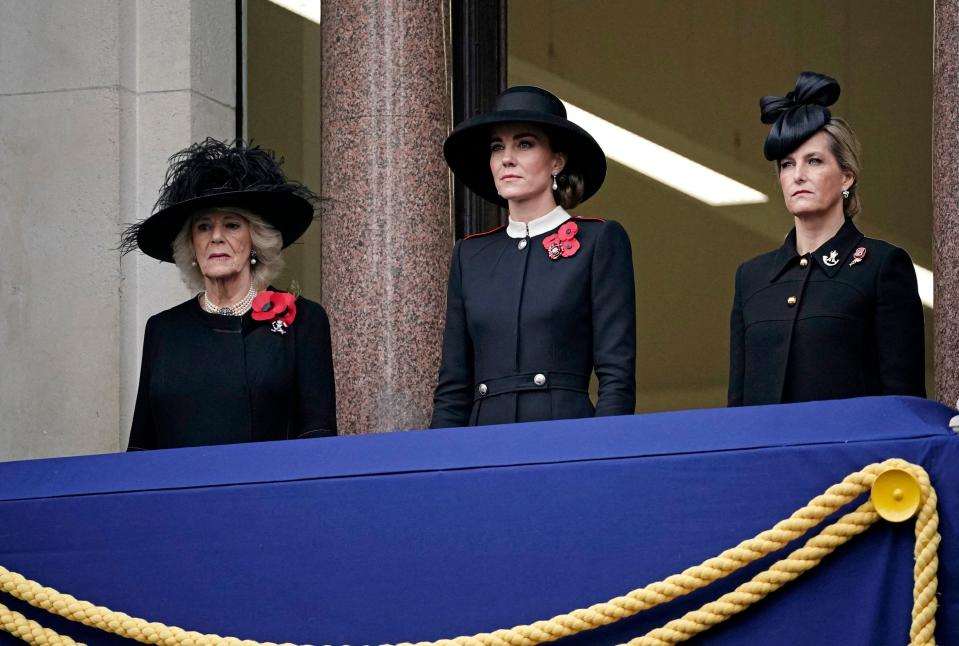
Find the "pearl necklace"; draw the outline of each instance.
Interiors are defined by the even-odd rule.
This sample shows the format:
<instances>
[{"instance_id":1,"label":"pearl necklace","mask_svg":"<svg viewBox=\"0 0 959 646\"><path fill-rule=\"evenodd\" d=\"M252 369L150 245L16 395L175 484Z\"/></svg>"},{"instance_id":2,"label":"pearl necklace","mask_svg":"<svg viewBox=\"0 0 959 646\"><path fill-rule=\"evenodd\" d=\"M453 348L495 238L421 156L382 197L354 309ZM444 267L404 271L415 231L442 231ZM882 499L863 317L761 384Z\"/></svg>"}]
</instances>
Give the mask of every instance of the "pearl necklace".
<instances>
[{"instance_id":1,"label":"pearl necklace","mask_svg":"<svg viewBox=\"0 0 959 646\"><path fill-rule=\"evenodd\" d=\"M208 313L229 316L243 316L252 306L252 302L257 293L252 277L249 290L243 299L231 306L225 307L218 306L211 301L206 291L202 292L200 296L200 301L202 309Z\"/></svg>"}]
</instances>

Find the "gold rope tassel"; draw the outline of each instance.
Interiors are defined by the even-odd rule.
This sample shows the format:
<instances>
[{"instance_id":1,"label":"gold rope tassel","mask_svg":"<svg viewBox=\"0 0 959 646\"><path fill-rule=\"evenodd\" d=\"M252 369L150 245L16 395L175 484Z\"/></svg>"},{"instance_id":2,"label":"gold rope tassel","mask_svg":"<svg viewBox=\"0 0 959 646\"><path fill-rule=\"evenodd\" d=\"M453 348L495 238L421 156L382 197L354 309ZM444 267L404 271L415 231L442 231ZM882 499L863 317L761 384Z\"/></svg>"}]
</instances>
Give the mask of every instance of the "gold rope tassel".
<instances>
[{"instance_id":1,"label":"gold rope tassel","mask_svg":"<svg viewBox=\"0 0 959 646\"><path fill-rule=\"evenodd\" d=\"M395 646L535 646L615 622L701 588L781 548L809 531L824 519L871 488L877 476L887 469L902 469L917 478L921 491L921 506L916 524L914 603L910 636L910 646L934 646L939 536L936 494L923 468L896 458L868 466L848 476L777 525L701 564L617 598L544 621L488 633L417 643L404 642ZM686 640L733 616L818 564L825 556L872 525L878 517L871 500L822 530L806 544L732 592L631 642L627 646L673 644ZM0 566L0 590L32 605L68 619L140 642L168 646L296 646L203 634L132 617L75 598L29 580ZM75 643L0 605L0 628L30 643L71 646ZM47 631L41 641L36 630Z\"/></svg>"}]
</instances>

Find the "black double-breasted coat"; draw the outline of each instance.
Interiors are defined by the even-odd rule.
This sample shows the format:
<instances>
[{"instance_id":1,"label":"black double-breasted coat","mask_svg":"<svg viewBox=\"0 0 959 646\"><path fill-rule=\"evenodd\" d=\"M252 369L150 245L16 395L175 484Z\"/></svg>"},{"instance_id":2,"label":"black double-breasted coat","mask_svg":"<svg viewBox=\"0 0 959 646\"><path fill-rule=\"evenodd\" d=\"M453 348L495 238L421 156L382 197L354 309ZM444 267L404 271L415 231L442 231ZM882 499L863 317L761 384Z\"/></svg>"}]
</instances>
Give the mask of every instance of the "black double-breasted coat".
<instances>
[{"instance_id":1,"label":"black double-breasted coat","mask_svg":"<svg viewBox=\"0 0 959 646\"><path fill-rule=\"evenodd\" d=\"M728 402L730 406L833 399L886 394L925 396L923 312L913 265L906 251L886 242L865 237L848 217L837 234L815 251L801 256L797 254L795 228L780 248L743 263L737 271L731 320L730 367Z\"/></svg>"},{"instance_id":2,"label":"black double-breasted coat","mask_svg":"<svg viewBox=\"0 0 959 646\"><path fill-rule=\"evenodd\" d=\"M504 227L463 239L455 245L451 260L443 354L434 401L431 427L453 427L634 413L635 403L635 297L630 242L624 229L617 222L574 217L580 247L574 255L551 259L542 241L557 232L558 226L524 240L510 237ZM598 377L598 396L594 407L587 390L592 372Z\"/></svg>"},{"instance_id":3,"label":"black double-breasted coat","mask_svg":"<svg viewBox=\"0 0 959 646\"><path fill-rule=\"evenodd\" d=\"M206 313L195 298L151 317L146 325L140 380L128 449L153 449L322 436L336 434L335 397L329 321L321 305L301 297L296 300L297 314L284 335L271 331L271 323L254 321L249 312L241 317Z\"/></svg>"}]
</instances>

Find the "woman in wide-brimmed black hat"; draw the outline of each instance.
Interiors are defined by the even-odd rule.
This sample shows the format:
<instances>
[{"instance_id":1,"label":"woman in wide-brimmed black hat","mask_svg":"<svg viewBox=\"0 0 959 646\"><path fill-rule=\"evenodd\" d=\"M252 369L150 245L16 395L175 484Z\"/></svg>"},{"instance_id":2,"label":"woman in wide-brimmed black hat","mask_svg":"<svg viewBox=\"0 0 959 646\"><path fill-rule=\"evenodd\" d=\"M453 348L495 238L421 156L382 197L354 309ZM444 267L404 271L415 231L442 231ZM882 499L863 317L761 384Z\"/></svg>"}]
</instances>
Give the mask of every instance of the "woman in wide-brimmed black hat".
<instances>
[{"instance_id":1,"label":"woman in wide-brimmed black hat","mask_svg":"<svg viewBox=\"0 0 959 646\"><path fill-rule=\"evenodd\" d=\"M572 216L566 212L597 192L605 179L606 159L602 149L588 132L567 119L564 104L552 94L534 86L511 87L498 97L495 110L458 124L445 143L444 152L452 172L478 195L509 210L508 225L468 237L454 245L451 263L442 361L434 399L432 427L466 426L634 413L635 400L635 304L631 247L625 231L617 222ZM591 374L598 377L598 396L594 405L588 393Z\"/></svg>"},{"instance_id":2,"label":"woman in wide-brimmed black hat","mask_svg":"<svg viewBox=\"0 0 959 646\"><path fill-rule=\"evenodd\" d=\"M161 261L176 263L187 285L199 291L195 298L148 319L144 338L140 380L128 449L151 449L332 435L336 433L335 400L329 321L320 304L268 287L282 267L281 250L300 238L313 220L315 195L301 184L287 179L273 154L258 147L207 139L173 155L154 215L127 228L120 247L126 253L136 248Z\"/></svg>"},{"instance_id":3,"label":"woman in wide-brimmed black hat","mask_svg":"<svg viewBox=\"0 0 959 646\"><path fill-rule=\"evenodd\" d=\"M769 404L880 395L925 395L923 312L912 262L904 250L886 242L864 236L852 221L860 210L860 145L850 126L828 110L839 99L840 87L834 78L813 72L802 72L793 90L784 96L766 96L760 100L762 122L771 125L764 147L764 157L775 164L785 204L795 224L781 247L743 263L737 271L731 320L729 405Z\"/></svg>"}]
</instances>

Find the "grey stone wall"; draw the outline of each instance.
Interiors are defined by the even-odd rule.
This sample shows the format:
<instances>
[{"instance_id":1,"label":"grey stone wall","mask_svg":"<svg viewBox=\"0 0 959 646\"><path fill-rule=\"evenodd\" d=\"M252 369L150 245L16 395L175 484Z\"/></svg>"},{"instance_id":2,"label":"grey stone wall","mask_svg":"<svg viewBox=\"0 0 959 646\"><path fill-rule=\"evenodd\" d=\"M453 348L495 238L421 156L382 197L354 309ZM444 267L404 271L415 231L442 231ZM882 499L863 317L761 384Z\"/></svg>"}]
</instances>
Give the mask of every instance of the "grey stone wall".
<instances>
[{"instance_id":1,"label":"grey stone wall","mask_svg":"<svg viewBox=\"0 0 959 646\"><path fill-rule=\"evenodd\" d=\"M170 154L207 135L231 139L235 133L235 3L231 0L43 0L6 0L0 4L0 460L115 451L125 448L136 388L142 333L147 317L188 297L175 269L134 253L122 261L115 248L123 224L149 215Z\"/></svg>"}]
</instances>

